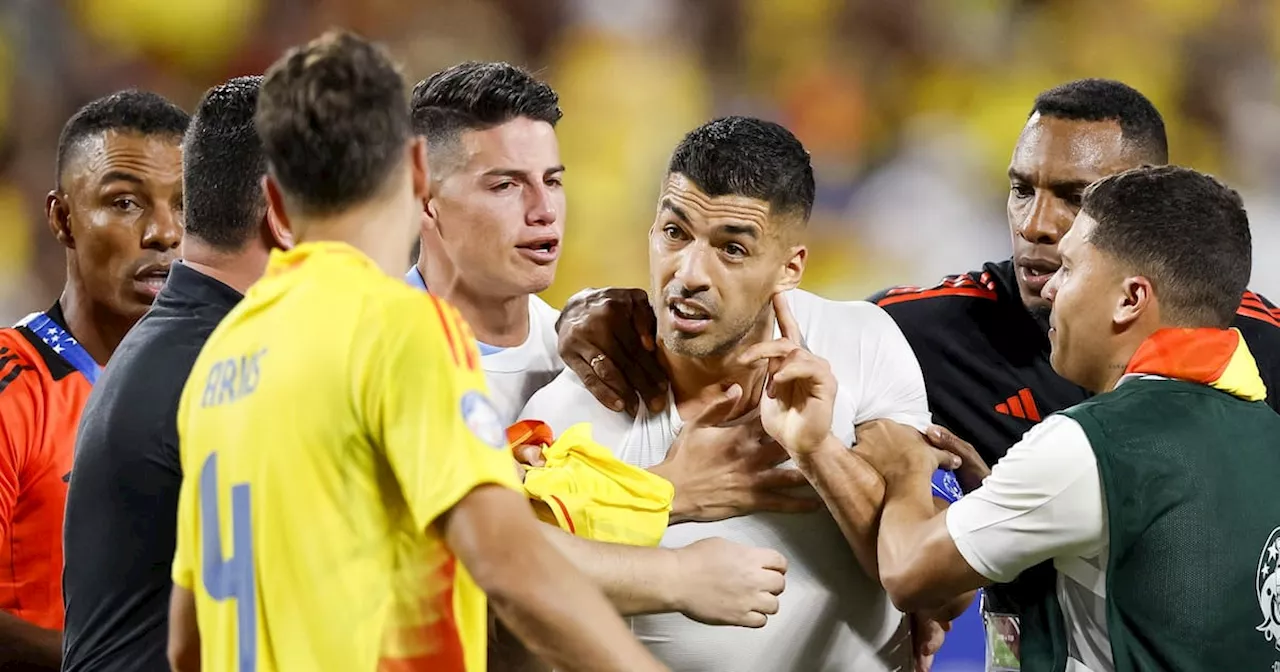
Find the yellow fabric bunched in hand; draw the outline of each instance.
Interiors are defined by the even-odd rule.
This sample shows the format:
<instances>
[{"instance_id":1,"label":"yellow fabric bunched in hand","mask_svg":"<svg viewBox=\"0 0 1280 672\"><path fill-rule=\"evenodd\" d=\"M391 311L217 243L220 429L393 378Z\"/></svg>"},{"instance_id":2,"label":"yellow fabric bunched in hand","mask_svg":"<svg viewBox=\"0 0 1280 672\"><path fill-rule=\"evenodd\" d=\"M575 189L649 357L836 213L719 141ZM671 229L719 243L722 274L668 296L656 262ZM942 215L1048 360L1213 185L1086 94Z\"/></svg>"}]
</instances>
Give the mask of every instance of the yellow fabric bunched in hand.
<instances>
[{"instance_id":1,"label":"yellow fabric bunched in hand","mask_svg":"<svg viewBox=\"0 0 1280 672\"><path fill-rule=\"evenodd\" d=\"M546 423L525 420L508 429L508 438L513 446L542 445L545 466L528 468L523 487L529 499L546 504L538 509L541 518L577 536L594 540L640 546L656 546L662 538L668 525L674 490L673 485L661 477L618 460L611 451L592 440L590 423L573 425L556 440Z\"/></svg>"}]
</instances>

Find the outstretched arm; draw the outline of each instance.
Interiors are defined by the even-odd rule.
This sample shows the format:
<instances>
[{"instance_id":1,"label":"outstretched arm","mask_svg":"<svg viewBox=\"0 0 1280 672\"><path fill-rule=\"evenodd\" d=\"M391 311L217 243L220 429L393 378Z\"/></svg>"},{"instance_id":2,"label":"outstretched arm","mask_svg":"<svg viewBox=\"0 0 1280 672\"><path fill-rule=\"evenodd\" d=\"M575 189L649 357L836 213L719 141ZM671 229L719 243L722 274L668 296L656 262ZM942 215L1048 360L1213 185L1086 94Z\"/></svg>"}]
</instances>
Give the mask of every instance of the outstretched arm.
<instances>
[{"instance_id":1,"label":"outstretched arm","mask_svg":"<svg viewBox=\"0 0 1280 672\"><path fill-rule=\"evenodd\" d=\"M446 542L488 597L499 617L533 653L558 670L665 670L634 637L603 595L549 543L521 494L497 485L480 485L465 496L437 522Z\"/></svg>"},{"instance_id":2,"label":"outstretched arm","mask_svg":"<svg viewBox=\"0 0 1280 672\"><path fill-rule=\"evenodd\" d=\"M762 627L778 609L778 596L785 586L786 559L775 551L739 545L719 538L706 539L679 549L647 548L595 542L575 537L549 525L544 534L571 562L600 588L623 615L678 612L705 624Z\"/></svg>"},{"instance_id":3,"label":"outstretched arm","mask_svg":"<svg viewBox=\"0 0 1280 672\"><path fill-rule=\"evenodd\" d=\"M1008 582L1026 569L1051 558L1096 555L1105 544L1105 510L1094 455L1083 430L1074 421L1058 415L1040 424L1008 452L980 487L940 514L915 489L930 478L927 464L933 450L917 432L891 427L865 438L869 459L886 480L886 501L880 523L879 562L884 586L899 609L936 609L961 594L993 582Z\"/></svg>"}]
</instances>

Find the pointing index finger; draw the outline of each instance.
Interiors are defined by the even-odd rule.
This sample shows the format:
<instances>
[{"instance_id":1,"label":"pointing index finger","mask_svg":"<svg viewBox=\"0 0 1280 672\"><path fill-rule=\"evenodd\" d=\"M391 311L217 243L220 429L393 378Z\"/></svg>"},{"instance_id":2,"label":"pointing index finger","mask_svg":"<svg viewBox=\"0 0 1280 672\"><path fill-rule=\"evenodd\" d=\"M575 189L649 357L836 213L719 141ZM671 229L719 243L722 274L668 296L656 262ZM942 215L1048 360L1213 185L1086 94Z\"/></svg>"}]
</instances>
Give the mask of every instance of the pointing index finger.
<instances>
[{"instance_id":1,"label":"pointing index finger","mask_svg":"<svg viewBox=\"0 0 1280 672\"><path fill-rule=\"evenodd\" d=\"M779 292L772 297L772 304L782 338L798 343L802 342L800 329L791 311L788 303L783 293Z\"/></svg>"}]
</instances>

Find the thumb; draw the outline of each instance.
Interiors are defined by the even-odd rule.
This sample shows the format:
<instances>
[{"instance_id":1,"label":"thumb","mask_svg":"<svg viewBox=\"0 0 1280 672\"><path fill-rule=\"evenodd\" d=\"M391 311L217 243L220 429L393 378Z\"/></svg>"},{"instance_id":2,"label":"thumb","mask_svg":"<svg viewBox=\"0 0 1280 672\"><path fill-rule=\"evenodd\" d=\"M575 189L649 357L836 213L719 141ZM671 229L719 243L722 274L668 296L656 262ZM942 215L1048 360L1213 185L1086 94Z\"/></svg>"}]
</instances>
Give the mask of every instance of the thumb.
<instances>
[{"instance_id":1,"label":"thumb","mask_svg":"<svg viewBox=\"0 0 1280 672\"><path fill-rule=\"evenodd\" d=\"M713 426L721 424L728 420L742 395L742 389L739 384L734 383L724 390L706 406L695 422L701 426Z\"/></svg>"},{"instance_id":2,"label":"thumb","mask_svg":"<svg viewBox=\"0 0 1280 672\"><path fill-rule=\"evenodd\" d=\"M513 455L518 462L527 466L540 467L545 466L545 459L543 455L541 446L530 445L526 444L512 447Z\"/></svg>"}]
</instances>

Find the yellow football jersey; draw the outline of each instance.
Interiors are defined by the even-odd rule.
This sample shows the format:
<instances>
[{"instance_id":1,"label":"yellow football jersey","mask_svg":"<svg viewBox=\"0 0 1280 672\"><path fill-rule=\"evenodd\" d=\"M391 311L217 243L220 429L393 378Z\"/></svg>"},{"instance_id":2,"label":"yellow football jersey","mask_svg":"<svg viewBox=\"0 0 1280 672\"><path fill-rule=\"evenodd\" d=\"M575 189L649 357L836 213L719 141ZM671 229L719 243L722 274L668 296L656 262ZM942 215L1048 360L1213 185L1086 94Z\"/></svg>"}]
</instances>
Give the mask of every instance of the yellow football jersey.
<instances>
[{"instance_id":1,"label":"yellow football jersey","mask_svg":"<svg viewBox=\"0 0 1280 672\"><path fill-rule=\"evenodd\" d=\"M478 484L520 487L496 411L489 403L473 335L454 308L383 273L366 255L340 243L313 243L272 255L266 274L212 334L197 360L180 401L178 422L184 478L178 510L178 544L173 569L174 582L195 592L204 671L341 670L485 670L486 599L431 524Z\"/></svg>"}]
</instances>

